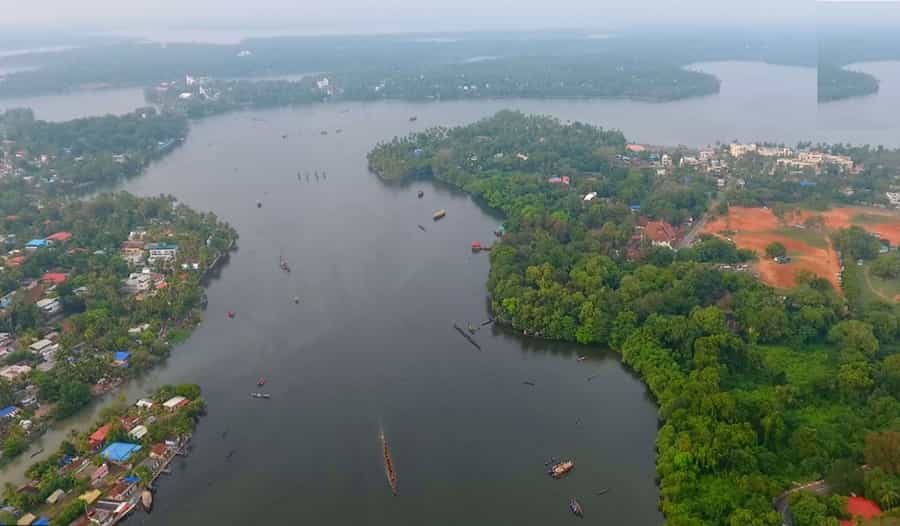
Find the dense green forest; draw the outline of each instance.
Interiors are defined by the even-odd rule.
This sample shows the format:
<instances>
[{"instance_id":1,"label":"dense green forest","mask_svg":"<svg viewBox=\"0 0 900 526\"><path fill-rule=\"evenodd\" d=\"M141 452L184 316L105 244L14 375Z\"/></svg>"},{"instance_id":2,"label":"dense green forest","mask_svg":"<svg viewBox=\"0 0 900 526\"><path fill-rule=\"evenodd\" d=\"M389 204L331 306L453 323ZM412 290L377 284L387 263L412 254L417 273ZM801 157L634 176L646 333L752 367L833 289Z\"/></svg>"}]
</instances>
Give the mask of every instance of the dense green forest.
<instances>
[{"instance_id":1,"label":"dense green forest","mask_svg":"<svg viewBox=\"0 0 900 526\"><path fill-rule=\"evenodd\" d=\"M843 68L851 63L878 61L900 60L900 39L894 27L866 24L858 26L851 24L823 25L817 33L818 79L818 102L826 102L850 97L868 95L878 91L878 79L866 73L847 70ZM871 10L876 8L874 4L859 8Z\"/></svg>"},{"instance_id":2,"label":"dense green forest","mask_svg":"<svg viewBox=\"0 0 900 526\"><path fill-rule=\"evenodd\" d=\"M189 87L180 82L164 90L153 88L145 90L146 100L195 118L248 107L256 108L329 101L366 101L392 99L423 101L456 99L582 97L586 98L619 97L660 101L716 93L720 82L711 75L659 63L615 65L589 58L581 58L560 62L530 58L411 68L380 68L333 74L322 74L295 81L278 80L208 81ZM328 79L328 87L320 87L317 82Z\"/></svg>"},{"instance_id":3,"label":"dense green forest","mask_svg":"<svg viewBox=\"0 0 900 526\"><path fill-rule=\"evenodd\" d=\"M0 149L0 165L14 177L5 177L0 184L0 199L25 199L29 195L64 196L93 189L97 186L114 183L123 178L136 175L149 163L162 157L187 134L188 121L183 115L167 112L159 112L153 108L142 108L125 115L82 118L63 122L49 122L35 119L31 109L13 109L0 113L0 136L4 141Z\"/></svg>"},{"instance_id":4,"label":"dense green forest","mask_svg":"<svg viewBox=\"0 0 900 526\"><path fill-rule=\"evenodd\" d=\"M857 96L869 95L877 92L879 88L878 80L871 75L863 72L849 70L839 67L823 64L818 67L817 85L818 89L818 102L825 102Z\"/></svg>"},{"instance_id":5,"label":"dense green forest","mask_svg":"<svg viewBox=\"0 0 900 526\"><path fill-rule=\"evenodd\" d=\"M0 67L34 66L38 69L10 74L0 84L0 96L21 96L72 89L83 85L144 86L183 78L185 74L223 78L284 75L317 72L348 76L370 83L387 79L396 84L391 96L417 97L403 87L421 75L436 77L442 83L470 71L487 82L496 81L476 60L487 57L498 69L516 77L505 79L507 84L536 83L544 88L552 86L556 76L590 81L589 89L542 92L539 96L632 96L632 92L655 79L653 92L637 92L637 97L664 99L709 93L709 80L704 81L704 89L679 87L685 79L698 79L692 75L671 76L671 70L695 62L714 60L759 60L782 64L815 65L814 34L787 28L765 30L716 30L693 32L672 30L613 34L600 39L584 32L429 34L414 35L292 37L252 39L234 45L117 43L106 45L88 45L58 53L31 54L0 59ZM630 77L636 71L645 81L637 84ZM618 89L601 86L599 82L626 86Z\"/></svg>"},{"instance_id":6,"label":"dense green forest","mask_svg":"<svg viewBox=\"0 0 900 526\"><path fill-rule=\"evenodd\" d=\"M458 186L505 214L506 232L492 250L488 290L494 316L503 324L539 337L610 346L642 378L657 401L661 423L657 441L661 507L671 525L782 525L772 500L795 483L828 477L837 495L864 494L888 508L898 505L900 443L895 437L900 421L900 366L897 305L867 303L849 311L846 299L825 280L807 274L793 291L777 292L746 273L720 271L714 263L747 259L728 242L706 238L687 250L675 251L642 243L638 251L629 250L639 215L675 221L705 208L708 182L698 175L675 181L616 164L626 142L621 133L548 118L503 112L467 127L432 130L378 145L369 155L370 168L383 178L432 177ZM795 495L794 519L799 526L833 524L842 513L842 501ZM551 175L570 176L570 185L549 183ZM582 197L589 190L599 196L587 203ZM640 203L640 215L628 208Z\"/></svg>"}]
</instances>

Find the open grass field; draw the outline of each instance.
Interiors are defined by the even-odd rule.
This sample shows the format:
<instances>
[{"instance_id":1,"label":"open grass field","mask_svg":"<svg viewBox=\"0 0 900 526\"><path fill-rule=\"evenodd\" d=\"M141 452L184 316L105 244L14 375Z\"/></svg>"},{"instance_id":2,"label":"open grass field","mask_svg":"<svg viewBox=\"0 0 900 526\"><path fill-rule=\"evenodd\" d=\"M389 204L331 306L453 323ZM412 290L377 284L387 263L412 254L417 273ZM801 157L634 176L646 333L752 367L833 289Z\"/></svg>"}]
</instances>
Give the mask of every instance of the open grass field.
<instances>
[{"instance_id":1,"label":"open grass field","mask_svg":"<svg viewBox=\"0 0 900 526\"><path fill-rule=\"evenodd\" d=\"M777 288L789 288L795 285L797 272L808 271L827 279L839 290L840 261L829 240L830 233L835 230L857 225L889 241L894 245L900 245L900 214L892 210L856 207L836 208L825 211L795 210L781 218L777 217L770 208L731 207L727 215L708 221L703 232L731 239L740 247L755 250L761 259L755 265L755 270L763 281ZM765 247L776 240L786 247L792 262L787 264L779 264L765 257ZM881 288L883 284L874 284L876 289Z\"/></svg>"},{"instance_id":2,"label":"open grass field","mask_svg":"<svg viewBox=\"0 0 900 526\"><path fill-rule=\"evenodd\" d=\"M866 287L871 290L873 294L886 301L900 301L900 279L887 280L876 276L871 273L868 263L864 268L865 283Z\"/></svg>"}]
</instances>

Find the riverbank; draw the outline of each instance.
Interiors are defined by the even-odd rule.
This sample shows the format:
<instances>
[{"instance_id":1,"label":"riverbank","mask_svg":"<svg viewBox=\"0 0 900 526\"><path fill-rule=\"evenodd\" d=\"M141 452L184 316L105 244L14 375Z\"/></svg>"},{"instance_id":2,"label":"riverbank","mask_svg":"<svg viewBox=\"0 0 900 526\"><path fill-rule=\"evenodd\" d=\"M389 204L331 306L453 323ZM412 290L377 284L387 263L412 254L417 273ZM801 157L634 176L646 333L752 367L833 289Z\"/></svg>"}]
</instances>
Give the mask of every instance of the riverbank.
<instances>
[{"instance_id":1,"label":"riverbank","mask_svg":"<svg viewBox=\"0 0 900 526\"><path fill-rule=\"evenodd\" d=\"M785 490L787 480L815 479L839 469L846 458L858 458L871 442L894 439L883 420L879 424L867 400L877 392L897 411L900 407L896 394L882 378L868 377L865 386L840 381L820 392L794 371L796 360L828 377L883 367L879 349L889 354L898 332L878 330L865 321L872 312L900 317L897 306L876 305L848 313L841 294L829 282L834 270L828 269L823 277L805 277L784 294L731 267L740 255L734 243L708 238L675 253L673 227L706 212L711 191L732 174L690 169L703 164L684 153L681 183L669 182L665 153L653 164L627 149L623 134L548 117L502 112L464 127L431 129L419 134L380 143L368 156L369 167L390 178L422 174L453 183L505 213L508 228L491 253L488 286L493 318L526 334L578 343L608 345L640 376L659 405L661 424L657 438L660 509L672 523L746 523L751 517L768 526L781 523L768 499ZM842 441L835 452L793 447L813 418L818 423L812 440L832 443L852 419L854 436ZM781 440L760 433L773 408L781 415ZM723 154L728 165L745 154L733 146L705 152L708 158ZM790 387L803 403L782 403L772 393L783 387ZM848 169L828 176L851 178L852 159L831 155L828 159L844 162ZM865 484L867 498L883 499L883 486ZM817 329L803 314L819 308L824 321ZM753 488L736 482L734 468L740 464L740 476L754 479ZM712 498L729 503L727 509L710 510L706 503ZM710 399L729 407L742 406L741 412L707 406ZM881 150L853 150L857 161ZM879 476L896 484L898 478L879 469ZM823 415L843 414L831 424ZM861 482L852 491L863 492Z\"/></svg>"},{"instance_id":2,"label":"riverbank","mask_svg":"<svg viewBox=\"0 0 900 526\"><path fill-rule=\"evenodd\" d=\"M1 259L15 288L7 296L2 311L12 330L4 334L2 368L8 390L3 399L9 418L2 422L3 464L28 451L40 456L34 445L53 422L75 415L93 399L101 398L166 360L173 346L197 326L203 304L203 284L210 273L235 246L237 232L212 216L197 213L167 197L139 198L125 194L106 194L87 201L46 202L44 206L59 207L66 219L33 224L7 218L0 220L11 235L26 239L50 227L58 232L29 242L34 249L14 249ZM27 205L17 212L28 217L41 217L41 212Z\"/></svg>"},{"instance_id":3,"label":"riverbank","mask_svg":"<svg viewBox=\"0 0 900 526\"><path fill-rule=\"evenodd\" d=\"M184 384L177 386L162 386L147 398L141 398L132 405L117 404L109 409L90 433L75 434L47 459L32 465L28 471L32 481L18 488L8 485L4 491L5 508L1 520L27 525L44 522L56 524L78 523L79 519L104 526L113 526L126 517L142 504L148 512L152 504L152 495L145 495L146 491L154 489L154 483L160 475L168 472L168 466L177 455L185 455L199 417L206 412L198 385Z\"/></svg>"}]
</instances>

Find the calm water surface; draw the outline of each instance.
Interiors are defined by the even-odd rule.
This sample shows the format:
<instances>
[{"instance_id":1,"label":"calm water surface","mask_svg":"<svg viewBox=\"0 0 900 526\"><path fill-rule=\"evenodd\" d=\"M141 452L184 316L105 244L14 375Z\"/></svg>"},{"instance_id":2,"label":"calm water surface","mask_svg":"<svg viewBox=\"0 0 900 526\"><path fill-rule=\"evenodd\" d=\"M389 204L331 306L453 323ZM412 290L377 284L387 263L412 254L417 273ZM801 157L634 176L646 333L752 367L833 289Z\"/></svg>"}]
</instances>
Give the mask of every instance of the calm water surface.
<instances>
[{"instance_id":1,"label":"calm water surface","mask_svg":"<svg viewBox=\"0 0 900 526\"><path fill-rule=\"evenodd\" d=\"M78 118L113 114L118 115L128 113L139 107L149 105L144 101L143 88L110 88L112 89L77 90L60 94L50 94L31 97L13 98L0 98L0 111L12 108L29 107L33 109L36 118L49 121L64 121Z\"/></svg>"},{"instance_id":2,"label":"calm water surface","mask_svg":"<svg viewBox=\"0 0 900 526\"><path fill-rule=\"evenodd\" d=\"M730 139L794 142L811 137L816 119L814 70L728 62L701 66L724 79L720 95L662 104L621 101L481 101L432 104L388 103L326 105L227 115L195 123L185 145L122 188L142 195L172 193L192 206L214 212L240 230L239 248L209 286L206 320L166 364L124 389L129 400L164 382L200 382L211 411L198 428L193 455L175 465L175 476L164 479L153 516L135 515L130 523L215 525L267 521L290 523L327 519L330 524L557 524L569 518L565 505L571 496L579 497L589 517L609 524L660 525L654 476L656 410L641 383L605 351L529 340L487 327L475 336L485 350L479 353L451 328L453 320L478 322L488 316L484 291L489 259L467 251L472 240L489 242L500 219L459 192L423 181L405 185L384 184L366 171L365 155L375 142L431 126L464 124L509 107L622 129L633 140L652 143L701 145ZM391 497L385 480L377 435L382 428L392 443L402 495ZM84 428L98 413L100 404L49 432L40 443L50 451L71 427ZM551 456L575 457L577 468L570 478L555 482L542 473ZM100 100L92 107L70 93L66 110L93 114L113 111ZM249 398L260 375L268 377L269 402ZM3 473L2 480L16 480L32 459L22 458ZM327 172L327 178L297 181L297 172ZM295 270L285 275L276 268L281 253ZM447 208L447 218L434 224L429 217L434 209ZM604 498L591 495L605 486L612 489ZM231 308L238 313L233 321L224 315Z\"/></svg>"},{"instance_id":3,"label":"calm water surface","mask_svg":"<svg viewBox=\"0 0 900 526\"><path fill-rule=\"evenodd\" d=\"M879 90L876 94L837 101L818 105L817 124L820 140L831 142L852 142L858 144L883 145L887 147L900 147L900 121L897 116L900 112L900 61L884 61L853 64L847 68L868 73L874 76L880 81Z\"/></svg>"},{"instance_id":4,"label":"calm water surface","mask_svg":"<svg viewBox=\"0 0 900 526\"><path fill-rule=\"evenodd\" d=\"M410 130L403 111L390 120L378 104L315 107L219 117L196 124L186 145L125 188L139 194L174 193L187 203L225 217L241 232L240 248L210 288L207 321L146 384L177 381L200 381L210 408L198 431L195 452L162 488L152 522L163 524L237 524L259 519L283 523L328 518L334 524L416 524L427 518L429 524L508 523L538 524L566 519L568 497L579 495L592 514L625 524L659 524L654 481L655 409L640 382L626 372L613 356L570 346L533 342L485 329L476 334L485 351L478 352L451 328L453 320L478 322L488 316L485 302L486 254L472 255L467 246L475 238L489 243L498 221L465 195L424 182L405 186L385 185L366 171L365 154L374 142ZM393 499L386 484L377 436L383 428L393 446L402 495ZM579 471L561 482L544 476L544 462L551 456L575 456ZM267 376L271 401L252 400L248 395L261 375ZM326 179L297 181L297 172L327 172ZM277 269L279 253L290 261L294 270L288 276ZM434 224L430 214L437 208L447 208L447 219ZM614 499L590 496L601 487L613 487ZM576 362L576 352L589 352L589 361ZM233 321L224 315L231 308L238 313Z\"/></svg>"}]
</instances>

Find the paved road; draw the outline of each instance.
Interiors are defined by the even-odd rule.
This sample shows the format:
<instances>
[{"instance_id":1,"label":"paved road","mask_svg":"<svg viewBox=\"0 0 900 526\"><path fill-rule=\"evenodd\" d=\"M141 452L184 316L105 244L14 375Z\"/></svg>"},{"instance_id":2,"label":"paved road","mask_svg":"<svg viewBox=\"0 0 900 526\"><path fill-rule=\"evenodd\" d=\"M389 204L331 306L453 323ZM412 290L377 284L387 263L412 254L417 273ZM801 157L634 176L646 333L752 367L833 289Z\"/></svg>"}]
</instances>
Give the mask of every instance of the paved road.
<instances>
[{"instance_id":1,"label":"paved road","mask_svg":"<svg viewBox=\"0 0 900 526\"><path fill-rule=\"evenodd\" d=\"M803 491L818 494L816 495L826 496L831 494L831 489L824 480L818 480L791 489L778 496L774 501L774 506L780 515L782 519L783 526L793 526L793 522L789 507L789 496L798 491Z\"/></svg>"}]
</instances>

